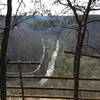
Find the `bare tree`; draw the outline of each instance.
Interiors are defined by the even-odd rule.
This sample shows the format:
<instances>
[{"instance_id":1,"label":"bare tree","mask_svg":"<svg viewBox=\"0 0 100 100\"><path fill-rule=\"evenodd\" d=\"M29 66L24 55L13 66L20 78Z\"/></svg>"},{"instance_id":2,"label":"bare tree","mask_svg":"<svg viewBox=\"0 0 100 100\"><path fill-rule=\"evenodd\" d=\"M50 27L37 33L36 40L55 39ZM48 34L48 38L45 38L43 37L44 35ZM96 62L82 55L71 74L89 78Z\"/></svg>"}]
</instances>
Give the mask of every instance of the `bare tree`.
<instances>
[{"instance_id":1,"label":"bare tree","mask_svg":"<svg viewBox=\"0 0 100 100\"><path fill-rule=\"evenodd\" d=\"M19 4L14 17L13 16L13 20L11 20L12 18L12 0L7 0L7 14L5 18L6 19L5 22L5 27L3 29L4 31L2 37L1 49L0 54L0 78L1 82L0 86L1 92L1 100L6 100L7 98L6 99L7 94L6 87L6 78L7 64L7 54L6 56L7 52L7 48L8 44L9 34L12 29L14 29L14 26L16 26L24 21L28 20L33 17L36 13L35 11L32 15L32 17L28 17L25 15L29 13L28 12L22 13L23 14L19 16L18 13L20 12L19 10L22 4L23 4L25 5L23 0L19 1L19 0L18 1ZM23 84L22 77L21 77L20 78L21 82L22 98L24 100L24 94L23 90L24 91L22 87L23 87ZM22 74L20 67L19 69L20 77L21 75L21 72ZM22 18L24 17L26 16L26 18Z\"/></svg>"},{"instance_id":2,"label":"bare tree","mask_svg":"<svg viewBox=\"0 0 100 100\"><path fill-rule=\"evenodd\" d=\"M66 0L66 3L61 1L62 0L56 0L61 4L67 6L73 11L73 16L74 14L77 25L77 30L78 28L77 33L77 39L75 51L74 56L74 66L73 64L74 70L74 100L78 100L79 95L78 91L79 93L78 88L79 90L79 77L80 65L81 53L84 41L84 40L86 33L87 28L88 18L90 11L96 10L100 10L100 9L94 9L93 6L93 2L94 4L95 0L88 0L86 6L80 6L77 2L76 4L77 0Z\"/></svg>"},{"instance_id":3,"label":"bare tree","mask_svg":"<svg viewBox=\"0 0 100 100\"><path fill-rule=\"evenodd\" d=\"M5 23L5 28L3 34L3 39L1 45L1 50L0 54L1 52L0 59L0 70L1 68L0 73L1 85L0 83L1 89L1 100L6 100L6 57L7 49L8 41L10 30L11 17L12 13L12 0L7 0L7 13Z\"/></svg>"},{"instance_id":4,"label":"bare tree","mask_svg":"<svg viewBox=\"0 0 100 100\"><path fill-rule=\"evenodd\" d=\"M2 34L1 48L0 51L0 86L1 92L0 90L1 95L0 93L1 97L1 100L6 100L7 98L6 99L7 94L6 87L6 78L7 64L7 58L6 60L7 56L7 48L8 44L9 34L12 29L14 29L14 26L16 26L24 21L25 21L31 18L31 17L22 18L25 17L26 12L22 14L21 18L19 15L18 15L20 7L21 7L21 4L24 4L25 5L23 1L23 0L20 1L18 0L19 4L18 9L17 7L16 13L13 19L13 22L11 22L12 20L11 21L12 17L12 0L7 0L7 13L5 19L5 27L1 29L5 30L4 31ZM22 99L24 100L23 93L22 91ZM34 12L32 17L37 13L35 12ZM21 82L21 86L23 87L22 81ZM21 73L21 71L19 68L19 72ZM19 79L22 80L21 78ZM23 89L22 90L23 92Z\"/></svg>"}]
</instances>

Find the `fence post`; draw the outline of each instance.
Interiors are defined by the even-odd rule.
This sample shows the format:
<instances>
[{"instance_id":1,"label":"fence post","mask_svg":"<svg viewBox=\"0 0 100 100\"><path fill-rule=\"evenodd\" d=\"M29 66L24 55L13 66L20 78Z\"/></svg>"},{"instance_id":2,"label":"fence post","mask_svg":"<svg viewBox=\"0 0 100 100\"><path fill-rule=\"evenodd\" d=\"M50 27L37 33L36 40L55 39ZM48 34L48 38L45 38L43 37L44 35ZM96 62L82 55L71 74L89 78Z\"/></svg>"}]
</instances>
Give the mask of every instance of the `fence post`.
<instances>
[{"instance_id":1,"label":"fence post","mask_svg":"<svg viewBox=\"0 0 100 100\"><path fill-rule=\"evenodd\" d=\"M21 90L22 100L26 100L24 98L24 93L23 82L22 73L22 69L19 63L18 66L19 74L20 84Z\"/></svg>"}]
</instances>

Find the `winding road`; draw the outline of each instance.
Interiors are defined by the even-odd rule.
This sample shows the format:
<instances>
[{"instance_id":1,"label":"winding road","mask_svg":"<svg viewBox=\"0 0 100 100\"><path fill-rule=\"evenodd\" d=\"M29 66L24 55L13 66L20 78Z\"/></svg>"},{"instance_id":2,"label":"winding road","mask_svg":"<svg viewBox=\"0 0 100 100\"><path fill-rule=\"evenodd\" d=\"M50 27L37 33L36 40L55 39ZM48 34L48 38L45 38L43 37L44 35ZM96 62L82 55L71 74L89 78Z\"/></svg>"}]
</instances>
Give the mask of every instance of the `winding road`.
<instances>
[{"instance_id":1,"label":"winding road","mask_svg":"<svg viewBox=\"0 0 100 100\"><path fill-rule=\"evenodd\" d=\"M41 42L42 40L43 50L43 54L41 59L40 62L39 66L32 72L30 73L32 74L36 72L41 68L41 63L42 65L45 55L45 50L46 48L44 43L44 39L42 37ZM28 72L28 74L29 74L29 73Z\"/></svg>"},{"instance_id":2,"label":"winding road","mask_svg":"<svg viewBox=\"0 0 100 100\"><path fill-rule=\"evenodd\" d=\"M46 72L45 76L51 76L52 75L54 70L55 70L55 64L57 57L59 49L59 40L57 40L56 44L56 48L53 53L51 57L51 59L48 65L48 68ZM43 85L49 80L47 79L42 79L37 83L41 86Z\"/></svg>"},{"instance_id":3,"label":"winding road","mask_svg":"<svg viewBox=\"0 0 100 100\"><path fill-rule=\"evenodd\" d=\"M36 69L31 72L23 73L21 74L23 75L34 75L34 73L38 71L41 67L41 65L43 62L45 55L46 48L44 43L44 39L42 38L41 40L43 48L42 51L42 56L40 62L40 63ZM7 74L12 75L13 74L14 75L19 73L11 72L9 73L8 71Z\"/></svg>"},{"instance_id":4,"label":"winding road","mask_svg":"<svg viewBox=\"0 0 100 100\"><path fill-rule=\"evenodd\" d=\"M55 64L57 57L59 49L59 39L57 39L56 42L55 46L55 50L53 52L51 56L51 58L48 64L48 67L45 74L43 75L46 76L52 76L53 73L55 69ZM40 60L40 64L36 67L37 68L33 70L33 71L25 73L22 73L22 75L27 75L28 76L29 75L34 76L35 74L35 72L39 71L43 62L45 56L46 50L46 49L43 37L40 37L40 38L42 45L42 56ZM39 85L43 85L49 80L47 79L42 79L38 82ZM7 75L17 75L20 73L15 72L17 73L13 72L7 72ZM53 30L54 33L56 33L60 32L58 28L58 31L56 28L56 31ZM48 32L46 30L46 33L51 33L53 31L49 30L48 31ZM40 34L41 36L41 31Z\"/></svg>"},{"instance_id":5,"label":"winding road","mask_svg":"<svg viewBox=\"0 0 100 100\"><path fill-rule=\"evenodd\" d=\"M48 64L48 67L46 72L44 76L51 76L52 75L54 70L55 70L55 64L57 57L59 49L59 39L58 41L57 39L56 44L55 51L54 49L52 56L51 54L51 58ZM33 72L25 73L21 73L24 75L34 75L34 73L38 71L41 67L41 65L44 59L45 53L45 48L46 50L44 43L44 39L41 39L43 46L43 54L39 65ZM43 85L49 80L47 79L42 79L37 83L41 86ZM14 73L16 72L12 73L6 73L9 75L14 75L19 73Z\"/></svg>"}]
</instances>

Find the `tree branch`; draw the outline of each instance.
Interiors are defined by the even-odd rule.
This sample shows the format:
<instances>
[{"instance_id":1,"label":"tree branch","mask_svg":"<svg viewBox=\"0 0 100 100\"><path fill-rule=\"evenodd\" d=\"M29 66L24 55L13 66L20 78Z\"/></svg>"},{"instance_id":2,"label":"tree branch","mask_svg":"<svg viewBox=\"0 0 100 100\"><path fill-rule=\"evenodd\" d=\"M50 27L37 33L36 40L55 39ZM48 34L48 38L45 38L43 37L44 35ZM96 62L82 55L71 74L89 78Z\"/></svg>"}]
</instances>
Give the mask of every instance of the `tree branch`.
<instances>
[{"instance_id":1,"label":"tree branch","mask_svg":"<svg viewBox=\"0 0 100 100\"><path fill-rule=\"evenodd\" d=\"M99 59L100 59L100 56L92 55L80 53L82 54L79 55L92 58ZM75 55L75 52L68 51L64 51L65 54L70 54Z\"/></svg>"},{"instance_id":2,"label":"tree branch","mask_svg":"<svg viewBox=\"0 0 100 100\"><path fill-rule=\"evenodd\" d=\"M100 51L98 50L94 47L88 44L84 44L83 47L86 46L84 47L88 47L92 49L98 53L99 55L100 53Z\"/></svg>"},{"instance_id":3,"label":"tree branch","mask_svg":"<svg viewBox=\"0 0 100 100\"><path fill-rule=\"evenodd\" d=\"M60 25L56 25L58 24L52 26L61 26L59 27L70 29L77 30L79 29L75 27L71 27Z\"/></svg>"},{"instance_id":4,"label":"tree branch","mask_svg":"<svg viewBox=\"0 0 100 100\"><path fill-rule=\"evenodd\" d=\"M68 4L63 3L59 0L56 0L61 4L67 6Z\"/></svg>"},{"instance_id":5,"label":"tree branch","mask_svg":"<svg viewBox=\"0 0 100 100\"><path fill-rule=\"evenodd\" d=\"M31 17L27 17L23 19L23 16L22 18L12 25L12 27L16 26L22 22L26 21L32 18L33 18L33 16L38 12L34 12L34 13Z\"/></svg>"},{"instance_id":6,"label":"tree branch","mask_svg":"<svg viewBox=\"0 0 100 100\"><path fill-rule=\"evenodd\" d=\"M100 8L96 9L90 9L90 11L96 11L100 10Z\"/></svg>"},{"instance_id":7,"label":"tree branch","mask_svg":"<svg viewBox=\"0 0 100 100\"><path fill-rule=\"evenodd\" d=\"M21 2L19 4L18 8L17 8L15 16L13 21L12 24L16 23L17 19L17 15L21 5L23 1L24 0L21 0Z\"/></svg>"}]
</instances>

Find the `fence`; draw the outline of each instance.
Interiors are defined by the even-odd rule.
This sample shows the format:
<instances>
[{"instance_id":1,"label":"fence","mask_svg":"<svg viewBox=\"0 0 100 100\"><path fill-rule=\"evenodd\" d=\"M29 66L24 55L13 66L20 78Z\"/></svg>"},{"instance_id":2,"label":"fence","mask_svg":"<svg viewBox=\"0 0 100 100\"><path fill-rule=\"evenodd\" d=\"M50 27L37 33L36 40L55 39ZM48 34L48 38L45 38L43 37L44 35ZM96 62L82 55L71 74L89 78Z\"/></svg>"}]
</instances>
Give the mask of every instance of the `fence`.
<instances>
[{"instance_id":1,"label":"fence","mask_svg":"<svg viewBox=\"0 0 100 100\"><path fill-rule=\"evenodd\" d=\"M68 80L66 81L70 80L72 81L75 79L72 77L62 77L50 76L52 77L37 75L32 75L22 74L21 70L20 65L27 64L38 64L36 65L40 64L37 62L25 61L21 62L23 61L16 61L18 62L14 61L16 62L9 62L7 63L11 65L18 64L19 66L19 73L17 74L7 74L6 76L7 80L11 79L15 79L16 78L20 80L20 86L16 86L15 84L11 86L7 86L6 89L8 90L12 90L17 91L15 90L20 90L20 94L7 94L8 99L9 97L11 98L15 97L13 98L22 98L22 100L25 100L25 98L43 98L58 99L72 100L74 99L73 96L61 95L40 95L38 94L34 95L34 93L31 95L27 95L23 92L26 92L23 90L27 90L29 89L34 91L36 90L43 91L41 90L48 91L46 90L51 91L61 91L59 92L64 91L73 92L74 90L74 88L69 88L68 86L68 88L64 86L62 87L51 87L47 86L49 87L33 86L24 86L23 78L24 79L44 79L57 80L61 81L64 80ZM79 92L83 92L96 93L100 93L100 89L89 89L79 88ZM83 81L81 82L85 81L89 82L93 81L93 82L97 81L95 82L100 82L100 79L94 78L79 78L79 81ZM80 96L79 99L80 100L100 100L100 97L84 97Z\"/></svg>"}]
</instances>

